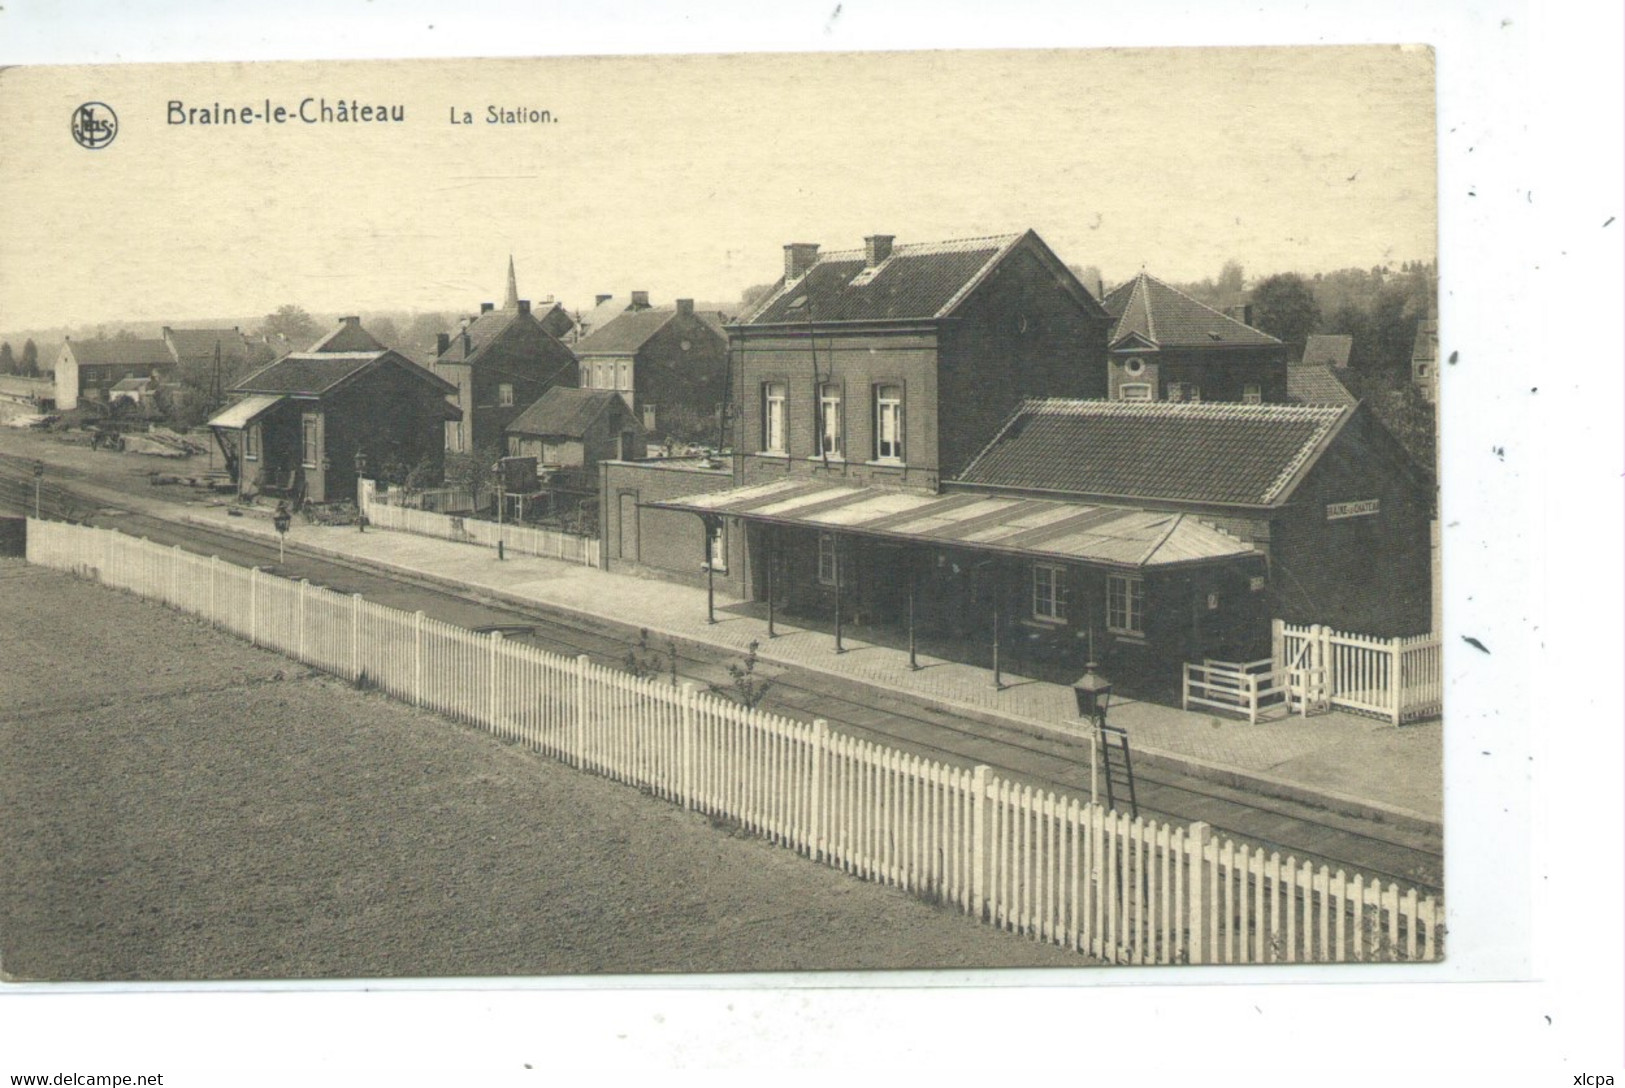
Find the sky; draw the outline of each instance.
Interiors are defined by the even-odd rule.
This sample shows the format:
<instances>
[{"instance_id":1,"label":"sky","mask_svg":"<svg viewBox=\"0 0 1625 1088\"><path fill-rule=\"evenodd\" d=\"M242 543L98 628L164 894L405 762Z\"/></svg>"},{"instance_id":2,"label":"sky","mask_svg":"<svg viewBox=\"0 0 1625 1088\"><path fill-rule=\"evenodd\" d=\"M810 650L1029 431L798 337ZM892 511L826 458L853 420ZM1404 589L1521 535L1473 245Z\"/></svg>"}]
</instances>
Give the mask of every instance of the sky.
<instances>
[{"instance_id":1,"label":"sky","mask_svg":"<svg viewBox=\"0 0 1625 1088\"><path fill-rule=\"evenodd\" d=\"M511 253L523 296L585 306L599 293L726 301L779 275L787 241L851 249L876 232L910 243L1035 229L1068 264L1098 267L1111 282L1144 270L1177 282L1212 277L1232 258L1254 276L1434 258L1437 238L1433 52L1423 47L1352 47L761 54L617 58L21 67L0 72L0 124L11 165L0 177L0 329L262 314L290 302L317 313L469 309L500 296ZM403 123L172 124L171 104L297 108L306 98L404 107ZM82 101L105 102L120 119L112 144L87 151L70 138L70 116ZM485 124L491 106L549 111L551 124Z\"/></svg>"}]
</instances>

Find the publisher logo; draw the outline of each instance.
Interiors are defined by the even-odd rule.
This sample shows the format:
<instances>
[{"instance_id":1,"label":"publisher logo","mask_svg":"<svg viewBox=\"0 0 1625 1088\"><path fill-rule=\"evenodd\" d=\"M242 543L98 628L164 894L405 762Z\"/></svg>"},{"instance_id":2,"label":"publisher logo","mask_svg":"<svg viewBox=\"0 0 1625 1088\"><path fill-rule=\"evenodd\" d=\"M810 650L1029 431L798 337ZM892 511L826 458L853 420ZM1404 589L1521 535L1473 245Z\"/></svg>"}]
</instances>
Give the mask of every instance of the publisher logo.
<instances>
[{"instance_id":1,"label":"publisher logo","mask_svg":"<svg viewBox=\"0 0 1625 1088\"><path fill-rule=\"evenodd\" d=\"M112 142L118 131L118 120L112 108L101 102L87 102L76 108L73 114L71 129L73 137L81 146L92 150L104 148Z\"/></svg>"}]
</instances>

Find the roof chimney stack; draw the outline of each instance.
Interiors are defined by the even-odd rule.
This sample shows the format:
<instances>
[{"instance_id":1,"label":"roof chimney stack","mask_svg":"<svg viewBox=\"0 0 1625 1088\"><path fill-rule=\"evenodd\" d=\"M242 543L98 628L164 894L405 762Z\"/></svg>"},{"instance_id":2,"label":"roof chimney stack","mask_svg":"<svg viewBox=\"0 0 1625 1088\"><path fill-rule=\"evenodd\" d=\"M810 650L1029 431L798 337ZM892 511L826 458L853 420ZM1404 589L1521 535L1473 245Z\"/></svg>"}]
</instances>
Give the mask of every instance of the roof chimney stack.
<instances>
[{"instance_id":1,"label":"roof chimney stack","mask_svg":"<svg viewBox=\"0 0 1625 1088\"><path fill-rule=\"evenodd\" d=\"M611 300L613 296L610 294L597 294L595 297L595 306L600 306Z\"/></svg>"},{"instance_id":2,"label":"roof chimney stack","mask_svg":"<svg viewBox=\"0 0 1625 1088\"><path fill-rule=\"evenodd\" d=\"M685 316L692 316L694 313L694 299L678 299L675 304L677 314Z\"/></svg>"},{"instance_id":3,"label":"roof chimney stack","mask_svg":"<svg viewBox=\"0 0 1625 1088\"><path fill-rule=\"evenodd\" d=\"M494 303L490 302L482 302L480 305L480 312L482 315L493 311L495 307Z\"/></svg>"},{"instance_id":4,"label":"roof chimney stack","mask_svg":"<svg viewBox=\"0 0 1625 1088\"><path fill-rule=\"evenodd\" d=\"M649 292L635 290L631 292L631 302L628 309L632 311L638 311L650 309Z\"/></svg>"},{"instance_id":5,"label":"roof chimney stack","mask_svg":"<svg viewBox=\"0 0 1625 1088\"><path fill-rule=\"evenodd\" d=\"M791 243L784 246L785 262L785 277L787 281L797 280L803 276L817 260L819 244L813 243Z\"/></svg>"},{"instance_id":6,"label":"roof chimney stack","mask_svg":"<svg viewBox=\"0 0 1625 1088\"><path fill-rule=\"evenodd\" d=\"M865 238L866 266L873 269L890 257L895 236L875 234Z\"/></svg>"},{"instance_id":7,"label":"roof chimney stack","mask_svg":"<svg viewBox=\"0 0 1625 1088\"><path fill-rule=\"evenodd\" d=\"M360 324L360 320L359 316L346 316L341 319L343 325L350 328L359 328Z\"/></svg>"},{"instance_id":8,"label":"roof chimney stack","mask_svg":"<svg viewBox=\"0 0 1625 1088\"><path fill-rule=\"evenodd\" d=\"M531 308L530 300L520 299L516 300L517 312L523 315L529 315Z\"/></svg>"},{"instance_id":9,"label":"roof chimney stack","mask_svg":"<svg viewBox=\"0 0 1625 1088\"><path fill-rule=\"evenodd\" d=\"M436 355L443 355L449 350L450 342L450 334L443 332L437 334L436 339Z\"/></svg>"}]
</instances>

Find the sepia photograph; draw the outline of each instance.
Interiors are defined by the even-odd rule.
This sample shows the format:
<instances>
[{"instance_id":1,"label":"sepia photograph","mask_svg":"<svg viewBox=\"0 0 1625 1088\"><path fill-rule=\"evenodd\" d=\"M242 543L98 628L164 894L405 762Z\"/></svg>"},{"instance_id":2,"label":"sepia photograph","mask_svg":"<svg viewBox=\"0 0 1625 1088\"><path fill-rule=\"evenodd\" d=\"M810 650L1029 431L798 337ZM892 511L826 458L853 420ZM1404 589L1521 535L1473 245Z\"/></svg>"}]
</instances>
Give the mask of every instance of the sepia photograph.
<instances>
[{"instance_id":1,"label":"sepia photograph","mask_svg":"<svg viewBox=\"0 0 1625 1088\"><path fill-rule=\"evenodd\" d=\"M1518 651L1482 619L1480 477L1459 467L1442 420L1492 400L1465 378L1453 299L1474 284L1473 257L1441 242L1441 146L1459 122L1441 108L1438 41L1313 44L1014 48L706 50L301 60L222 55L165 63L28 63L0 75L0 994L477 989L611 994L617 987L1103 987L1216 981L1421 983L1517 975L1524 921L1454 854L1499 817L1446 752L1513 759L1484 738L1484 670L1516 671ZM1483 459L1518 462L1518 444L1496 441Z\"/></svg>"},{"instance_id":2,"label":"sepia photograph","mask_svg":"<svg viewBox=\"0 0 1625 1088\"><path fill-rule=\"evenodd\" d=\"M14 979L152 980L1436 961L1445 955L1436 426L1438 346L1433 53L1423 46L1342 48L900 53L11 70L0 125L31 166L8 181L3 316L10 651L4 969ZM1181 87L1192 109L1149 92Z\"/></svg>"}]
</instances>

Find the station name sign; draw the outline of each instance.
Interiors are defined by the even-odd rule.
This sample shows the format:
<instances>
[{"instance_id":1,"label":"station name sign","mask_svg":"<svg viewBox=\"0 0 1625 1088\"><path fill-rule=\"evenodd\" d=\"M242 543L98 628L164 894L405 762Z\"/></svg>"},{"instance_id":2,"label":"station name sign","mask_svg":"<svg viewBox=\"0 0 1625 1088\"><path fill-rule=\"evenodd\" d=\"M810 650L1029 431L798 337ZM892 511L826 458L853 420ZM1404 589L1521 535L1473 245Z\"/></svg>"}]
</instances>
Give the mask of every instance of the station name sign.
<instances>
[{"instance_id":1,"label":"station name sign","mask_svg":"<svg viewBox=\"0 0 1625 1088\"><path fill-rule=\"evenodd\" d=\"M1374 516L1379 513L1380 499L1369 499L1338 503L1331 503L1326 506L1326 520L1335 520L1369 516Z\"/></svg>"}]
</instances>

